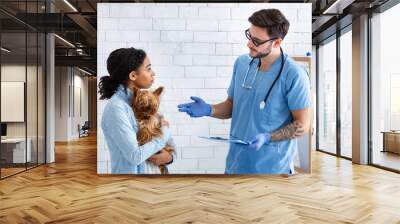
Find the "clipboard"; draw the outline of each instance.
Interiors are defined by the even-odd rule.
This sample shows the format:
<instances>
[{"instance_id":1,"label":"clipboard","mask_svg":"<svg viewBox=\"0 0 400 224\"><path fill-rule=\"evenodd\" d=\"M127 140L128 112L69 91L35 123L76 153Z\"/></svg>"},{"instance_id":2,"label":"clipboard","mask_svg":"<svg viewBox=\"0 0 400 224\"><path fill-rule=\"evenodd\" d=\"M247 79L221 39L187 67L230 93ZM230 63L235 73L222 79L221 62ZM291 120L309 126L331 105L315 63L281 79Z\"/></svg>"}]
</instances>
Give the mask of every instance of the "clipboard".
<instances>
[{"instance_id":1,"label":"clipboard","mask_svg":"<svg viewBox=\"0 0 400 224\"><path fill-rule=\"evenodd\" d=\"M197 136L200 138L216 141L221 142L233 143L238 144L246 145L250 145L250 142L248 142L238 139L234 139L230 138L230 139L222 137L214 136Z\"/></svg>"}]
</instances>

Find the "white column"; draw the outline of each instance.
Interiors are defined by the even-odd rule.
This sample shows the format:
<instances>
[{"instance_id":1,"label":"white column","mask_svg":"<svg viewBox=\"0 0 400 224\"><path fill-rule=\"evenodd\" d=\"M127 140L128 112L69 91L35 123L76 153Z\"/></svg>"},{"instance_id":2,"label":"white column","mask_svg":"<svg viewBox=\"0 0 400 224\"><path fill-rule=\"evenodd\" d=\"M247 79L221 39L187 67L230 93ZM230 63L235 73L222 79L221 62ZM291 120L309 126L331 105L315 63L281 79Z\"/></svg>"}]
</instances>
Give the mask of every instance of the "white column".
<instances>
[{"instance_id":1,"label":"white column","mask_svg":"<svg viewBox=\"0 0 400 224\"><path fill-rule=\"evenodd\" d=\"M47 96L46 103L46 146L47 144L46 151L46 163L50 163L55 161L54 134L55 136L55 70L54 72L55 64L55 57L54 50L55 46L54 41L54 34L47 34L46 39L47 50L46 54L47 66L46 71L47 69L46 76L46 98Z\"/></svg>"},{"instance_id":2,"label":"white column","mask_svg":"<svg viewBox=\"0 0 400 224\"><path fill-rule=\"evenodd\" d=\"M46 163L51 163L55 161L55 147L54 143L55 129L55 45L54 34L50 33L46 35L46 80ZM47 12L54 12L54 5L50 1L46 1Z\"/></svg>"}]
</instances>

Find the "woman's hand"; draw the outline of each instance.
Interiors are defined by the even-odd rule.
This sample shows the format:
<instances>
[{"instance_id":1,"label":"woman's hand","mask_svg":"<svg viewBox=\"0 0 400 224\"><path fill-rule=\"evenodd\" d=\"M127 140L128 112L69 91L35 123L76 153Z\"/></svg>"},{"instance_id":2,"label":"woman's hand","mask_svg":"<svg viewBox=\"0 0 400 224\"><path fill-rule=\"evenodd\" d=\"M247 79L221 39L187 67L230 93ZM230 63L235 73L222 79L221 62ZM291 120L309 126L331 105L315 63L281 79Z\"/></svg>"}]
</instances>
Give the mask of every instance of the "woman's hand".
<instances>
[{"instance_id":1,"label":"woman's hand","mask_svg":"<svg viewBox=\"0 0 400 224\"><path fill-rule=\"evenodd\" d=\"M155 154L148 159L149 161L158 166L161 165L167 164L167 163L171 162L173 158L171 154L165 150L163 148L159 153Z\"/></svg>"}]
</instances>

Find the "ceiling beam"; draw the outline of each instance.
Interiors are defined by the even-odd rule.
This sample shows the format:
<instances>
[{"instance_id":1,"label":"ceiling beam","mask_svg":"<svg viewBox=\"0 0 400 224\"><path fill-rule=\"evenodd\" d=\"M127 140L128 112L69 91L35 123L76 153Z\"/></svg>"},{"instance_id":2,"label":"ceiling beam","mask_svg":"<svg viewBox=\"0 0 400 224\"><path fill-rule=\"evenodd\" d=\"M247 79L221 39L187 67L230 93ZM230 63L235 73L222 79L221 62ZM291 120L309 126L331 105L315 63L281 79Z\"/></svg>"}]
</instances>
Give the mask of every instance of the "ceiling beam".
<instances>
[{"instance_id":1,"label":"ceiling beam","mask_svg":"<svg viewBox=\"0 0 400 224\"><path fill-rule=\"evenodd\" d=\"M87 67L94 71L96 71L97 62L96 58L95 58L88 56L55 56L55 65L58 66L76 66Z\"/></svg>"},{"instance_id":2,"label":"ceiling beam","mask_svg":"<svg viewBox=\"0 0 400 224\"><path fill-rule=\"evenodd\" d=\"M67 14L67 16L83 29L85 32L90 38L87 38L87 41L93 40L91 44L91 46L92 46L96 45L97 31L82 15L73 13L75 14Z\"/></svg>"},{"instance_id":3,"label":"ceiling beam","mask_svg":"<svg viewBox=\"0 0 400 224\"><path fill-rule=\"evenodd\" d=\"M324 9L322 14L342 14L345 8L346 8L354 2L356 0L335 0L337 1L333 1L326 9Z\"/></svg>"}]
</instances>

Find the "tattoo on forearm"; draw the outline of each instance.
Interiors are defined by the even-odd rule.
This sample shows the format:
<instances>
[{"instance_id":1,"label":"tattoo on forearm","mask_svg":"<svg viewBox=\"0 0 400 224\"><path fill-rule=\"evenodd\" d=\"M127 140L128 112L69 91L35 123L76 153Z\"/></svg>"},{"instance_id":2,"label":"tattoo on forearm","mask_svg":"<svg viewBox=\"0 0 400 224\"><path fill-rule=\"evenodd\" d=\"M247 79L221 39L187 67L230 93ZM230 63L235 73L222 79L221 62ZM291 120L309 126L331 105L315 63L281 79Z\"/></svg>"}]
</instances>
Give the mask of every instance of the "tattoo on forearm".
<instances>
[{"instance_id":1,"label":"tattoo on forearm","mask_svg":"<svg viewBox=\"0 0 400 224\"><path fill-rule=\"evenodd\" d=\"M303 125L299 122L298 121L294 121L294 122L274 132L271 136L271 141L279 141L297 138L303 135L304 133L304 129Z\"/></svg>"}]
</instances>

